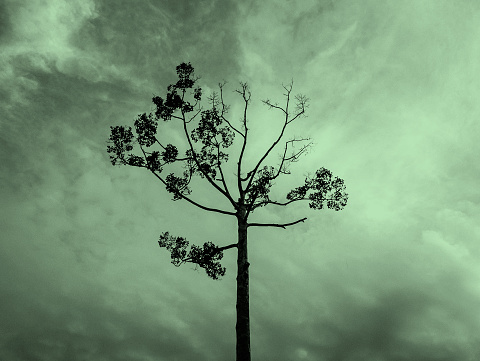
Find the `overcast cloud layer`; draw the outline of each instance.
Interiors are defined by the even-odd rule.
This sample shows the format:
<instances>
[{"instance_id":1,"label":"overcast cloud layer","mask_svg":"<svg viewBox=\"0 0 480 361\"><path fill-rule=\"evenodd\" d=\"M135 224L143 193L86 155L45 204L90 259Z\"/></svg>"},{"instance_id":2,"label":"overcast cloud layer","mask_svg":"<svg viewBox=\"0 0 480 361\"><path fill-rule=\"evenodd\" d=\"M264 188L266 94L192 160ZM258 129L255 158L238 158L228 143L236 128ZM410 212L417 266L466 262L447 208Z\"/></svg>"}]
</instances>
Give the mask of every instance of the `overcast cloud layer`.
<instances>
[{"instance_id":1,"label":"overcast cloud layer","mask_svg":"<svg viewBox=\"0 0 480 361\"><path fill-rule=\"evenodd\" d=\"M241 101L233 91L240 80L250 83L253 101L250 116L253 136L248 160L262 151L282 121L281 115L263 107L261 99L283 102L282 85L294 78L294 91L306 94L311 100L308 116L296 123L290 134L312 136L316 147L292 168L292 174L279 182L272 193L280 199L293 187L301 184L306 173L324 166L345 180L350 198L345 211L310 211L304 203L284 209L264 208L253 214L256 221L287 222L306 216L308 221L286 229L258 228L249 233L251 281L251 331L253 360L364 361L475 361L480 359L480 141L480 4L474 0L403 0L219 1L0 0L0 360L99 360L233 361L235 353L235 251L225 254L226 277L216 282L188 266L175 268L157 242L159 233L169 231L198 244L211 240L222 246L236 241L235 219L198 210L183 201L173 202L155 178L140 169L111 167L105 148L111 125L131 124L137 114L152 110L151 96L164 93L167 85L175 81L175 65L190 60L207 91L225 79L232 120L242 117ZM199 187L192 195L214 205L217 199ZM170 123L161 136L180 137Z\"/></svg>"}]
</instances>

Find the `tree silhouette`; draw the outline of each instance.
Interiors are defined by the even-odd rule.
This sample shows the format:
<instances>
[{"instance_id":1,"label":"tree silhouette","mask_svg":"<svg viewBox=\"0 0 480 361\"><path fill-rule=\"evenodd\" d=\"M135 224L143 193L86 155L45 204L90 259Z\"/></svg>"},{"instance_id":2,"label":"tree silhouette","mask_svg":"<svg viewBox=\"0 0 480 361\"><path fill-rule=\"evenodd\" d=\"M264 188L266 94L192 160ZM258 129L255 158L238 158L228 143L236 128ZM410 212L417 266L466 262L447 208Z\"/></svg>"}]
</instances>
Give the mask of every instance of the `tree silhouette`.
<instances>
[{"instance_id":1,"label":"tree silhouette","mask_svg":"<svg viewBox=\"0 0 480 361\"><path fill-rule=\"evenodd\" d=\"M191 245L185 238L173 236L166 232L160 234L159 245L169 251L174 265L179 266L185 263L192 263L204 269L209 277L217 279L227 272L220 262L225 250L237 248L236 361L250 361L249 293L249 266L247 248L247 230L251 227L279 227L284 228L306 221L306 217L285 223L248 223L248 216L258 208L270 205L285 206L298 201L309 201L310 208L321 209L325 207L338 211L345 207L348 198L343 180L333 176L329 170L321 168L305 179L304 184L290 191L283 202L270 199L270 191L274 181L281 175L290 174L289 165L294 162L311 147L310 138L298 138L284 139L287 127L306 113L308 99L302 95L292 96L293 83L284 86L285 106L280 106L267 99L262 101L268 108L276 110L282 115L283 123L276 138L248 171L244 170L244 157L250 135L247 120L247 111L250 104L251 94L247 83L241 83L236 92L242 97L243 115L239 126L235 126L226 118L229 108L224 102L224 83L219 84L219 90L208 97L208 109L201 107L202 89L196 85L198 80L190 63L183 63L176 67L178 81L168 86L165 98L154 96L152 100L156 107L155 113L139 115L134 123L135 135L130 127L112 125L107 150L113 165L128 165L147 169L165 185L166 190L173 194L173 200L184 200L204 210L236 217L238 236L237 243L220 247L208 241L201 246ZM232 209L226 210L200 204L191 197L191 180L197 175L227 199ZM181 156L177 145L162 142L157 136L158 120L178 122L183 131L186 147ZM240 139L236 165L235 184L228 184L224 172L226 163L229 159L226 149L232 146L236 139ZM280 162L275 166L264 165L268 156L280 146ZM183 165L183 171L165 174L164 169L178 163ZM233 197L232 188L236 193L237 197Z\"/></svg>"}]
</instances>

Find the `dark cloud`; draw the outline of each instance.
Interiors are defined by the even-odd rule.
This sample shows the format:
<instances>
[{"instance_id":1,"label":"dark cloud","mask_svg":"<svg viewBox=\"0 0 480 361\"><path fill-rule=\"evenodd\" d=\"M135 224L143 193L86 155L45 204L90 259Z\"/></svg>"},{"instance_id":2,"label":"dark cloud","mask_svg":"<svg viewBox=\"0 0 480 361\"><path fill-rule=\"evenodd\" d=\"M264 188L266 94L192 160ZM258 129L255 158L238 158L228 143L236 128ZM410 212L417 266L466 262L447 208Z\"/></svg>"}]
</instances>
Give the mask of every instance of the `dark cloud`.
<instances>
[{"instance_id":1,"label":"dark cloud","mask_svg":"<svg viewBox=\"0 0 480 361\"><path fill-rule=\"evenodd\" d=\"M108 305L103 304L102 298L80 294L67 296L62 295L54 291L48 295L48 304L43 304L34 298L41 296L45 303L45 294L36 288L31 288L31 298L22 299L13 295L4 295L3 301L17 306L16 310L10 310L3 321L5 332L2 337L0 354L2 358L12 360L78 360L87 359L134 360L157 359L163 360L186 359L210 360L204 351L192 342L192 335L182 332L171 327L162 326L162 322L155 317L149 319L144 317L155 311L144 308L141 302L131 305L131 310L121 311L114 310Z\"/></svg>"},{"instance_id":2,"label":"dark cloud","mask_svg":"<svg viewBox=\"0 0 480 361\"><path fill-rule=\"evenodd\" d=\"M7 6L5 1L1 1L0 4L0 44L8 40L11 35L12 27L12 26L9 14L9 10Z\"/></svg>"},{"instance_id":3,"label":"dark cloud","mask_svg":"<svg viewBox=\"0 0 480 361\"><path fill-rule=\"evenodd\" d=\"M209 0L197 1L155 1L136 2L128 1L100 1L96 3L97 16L87 21L79 32L72 37L73 43L84 51L100 53L105 63L127 68L133 76L147 79L153 77L162 89L161 82L165 80L165 74L171 73L175 66L182 62L191 62L196 67L200 67L202 75L208 78L212 76L226 78L238 68L239 52L236 28L237 20L236 2Z\"/></svg>"},{"instance_id":4,"label":"dark cloud","mask_svg":"<svg viewBox=\"0 0 480 361\"><path fill-rule=\"evenodd\" d=\"M267 360L300 359L313 360L322 359L331 361L350 360L393 360L404 361L414 359L430 360L441 359L470 360L478 357L480 350L477 345L478 323L467 320L478 306L478 298L468 285L458 281L464 277L461 272L451 275L443 273L440 278L429 284L423 282L420 278L413 282L417 269L404 269L407 274L403 280L387 266L375 265L365 266L356 273L342 271L343 265L325 269L319 274L312 274L306 270L299 275L303 283L308 284L308 289L298 289L293 285L299 281L283 269L273 269L281 285L297 289L296 298L281 291L277 295L270 291L269 306L260 305L253 299L255 325L252 331L258 357ZM378 280L376 285L364 283L370 276ZM267 297L262 292L256 300ZM274 278L266 275L259 278ZM274 284L273 289L280 284Z\"/></svg>"}]
</instances>

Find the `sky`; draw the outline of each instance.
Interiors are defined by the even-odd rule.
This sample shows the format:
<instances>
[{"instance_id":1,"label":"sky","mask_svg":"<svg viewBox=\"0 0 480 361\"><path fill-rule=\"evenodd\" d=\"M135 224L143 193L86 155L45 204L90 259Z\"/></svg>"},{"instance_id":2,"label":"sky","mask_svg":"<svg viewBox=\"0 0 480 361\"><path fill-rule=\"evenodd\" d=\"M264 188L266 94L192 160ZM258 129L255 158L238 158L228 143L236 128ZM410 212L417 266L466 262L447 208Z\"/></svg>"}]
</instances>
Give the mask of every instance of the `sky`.
<instances>
[{"instance_id":1,"label":"sky","mask_svg":"<svg viewBox=\"0 0 480 361\"><path fill-rule=\"evenodd\" d=\"M217 282L189 265L175 268L157 242L162 231L183 236L193 243L227 245L236 241L236 223L233 217L203 211L181 201L174 202L161 184L144 169L111 166L106 148L111 125L131 125L138 114L153 111L152 96L165 94L167 85L176 81L175 66L190 61L206 94L223 81L232 121L238 122L242 115L242 101L234 91L241 80L249 84L253 95L248 118L252 136L246 159L252 160L262 152L282 124L282 115L264 106L262 99L283 103L282 85L294 80L293 92L307 95L311 99L307 114L289 130L289 136L308 135L314 143L312 150L291 168L292 174L279 180L271 194L281 201L290 189L302 184L306 174L324 166L346 181L349 203L343 211L310 210L306 204L260 209L252 215L252 222L289 222L305 216L307 221L288 228L250 228L249 235L251 342L252 360L361 361L472 361L480 359L480 162L480 101L480 2L473 0L333 0L246 0L145 0L2 0L0 8L0 359L13 361L102 360L224 361L235 358L235 249L225 251L226 275ZM200 183L191 196L213 206L226 204ZM162 138L181 139L174 122L161 124Z\"/></svg>"}]
</instances>

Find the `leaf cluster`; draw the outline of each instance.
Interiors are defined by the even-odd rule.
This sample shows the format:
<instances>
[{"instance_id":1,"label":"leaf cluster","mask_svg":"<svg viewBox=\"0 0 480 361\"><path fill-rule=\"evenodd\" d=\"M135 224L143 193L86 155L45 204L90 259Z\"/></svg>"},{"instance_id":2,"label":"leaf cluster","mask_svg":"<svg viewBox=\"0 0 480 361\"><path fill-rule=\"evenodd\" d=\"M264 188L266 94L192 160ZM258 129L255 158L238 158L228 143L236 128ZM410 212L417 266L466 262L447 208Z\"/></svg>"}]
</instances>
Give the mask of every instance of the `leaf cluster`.
<instances>
[{"instance_id":1,"label":"leaf cluster","mask_svg":"<svg viewBox=\"0 0 480 361\"><path fill-rule=\"evenodd\" d=\"M296 188L288 193L286 197L289 201L303 200L306 199L310 200L309 207L313 209L322 209L326 205L330 209L338 211L344 208L347 204L348 196L344 182L344 180L338 177L332 178L332 172L322 167L316 171L314 177L306 177L304 185Z\"/></svg>"},{"instance_id":2,"label":"leaf cluster","mask_svg":"<svg viewBox=\"0 0 480 361\"><path fill-rule=\"evenodd\" d=\"M260 207L266 204L270 201L269 194L275 178L276 171L274 167L270 166L264 166L262 169L258 170L246 194L246 201L250 206L252 210L258 207Z\"/></svg>"},{"instance_id":3,"label":"leaf cluster","mask_svg":"<svg viewBox=\"0 0 480 361\"><path fill-rule=\"evenodd\" d=\"M204 269L208 276L215 280L226 274L226 268L221 266L220 261L223 257L223 251L211 242L205 242L203 247L192 245L187 253L187 250L189 243L185 238L181 237L170 236L169 232L165 232L160 235L159 246L167 249L171 254L172 263L177 267L187 262L196 264L198 266Z\"/></svg>"}]
</instances>

